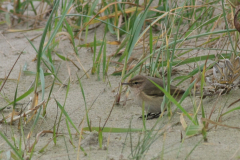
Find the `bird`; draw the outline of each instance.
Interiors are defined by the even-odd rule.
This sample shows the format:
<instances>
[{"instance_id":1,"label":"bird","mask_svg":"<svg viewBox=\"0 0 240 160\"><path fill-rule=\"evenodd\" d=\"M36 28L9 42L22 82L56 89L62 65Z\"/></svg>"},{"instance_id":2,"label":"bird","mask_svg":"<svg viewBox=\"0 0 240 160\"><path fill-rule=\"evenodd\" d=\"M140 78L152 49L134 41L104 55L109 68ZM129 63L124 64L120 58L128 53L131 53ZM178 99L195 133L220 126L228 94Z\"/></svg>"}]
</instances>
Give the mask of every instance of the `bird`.
<instances>
[{"instance_id":1,"label":"bird","mask_svg":"<svg viewBox=\"0 0 240 160\"><path fill-rule=\"evenodd\" d=\"M163 100L164 94L161 90L150 81L151 80L161 87L164 88L164 83L162 79L148 76L138 75L131 79L126 83L122 83L122 85L127 85L129 86L132 93L135 101L138 105L140 107L142 107L144 101L145 106L145 110L148 114L144 116L148 119L151 119L158 118L161 113L161 104ZM185 93L185 90L177 88L176 86L170 85L170 93L176 100L180 100L181 96ZM138 117L141 118L143 117Z\"/></svg>"}]
</instances>

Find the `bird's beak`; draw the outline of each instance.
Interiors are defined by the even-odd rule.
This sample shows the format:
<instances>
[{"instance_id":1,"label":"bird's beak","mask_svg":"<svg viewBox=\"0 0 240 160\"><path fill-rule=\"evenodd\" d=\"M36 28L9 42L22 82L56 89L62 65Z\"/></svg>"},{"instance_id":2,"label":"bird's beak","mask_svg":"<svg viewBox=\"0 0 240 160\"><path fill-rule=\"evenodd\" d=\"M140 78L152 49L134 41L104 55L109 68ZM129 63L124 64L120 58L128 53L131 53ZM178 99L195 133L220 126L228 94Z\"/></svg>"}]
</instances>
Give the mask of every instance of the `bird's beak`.
<instances>
[{"instance_id":1,"label":"bird's beak","mask_svg":"<svg viewBox=\"0 0 240 160\"><path fill-rule=\"evenodd\" d=\"M121 85L130 85L132 83L121 83Z\"/></svg>"}]
</instances>

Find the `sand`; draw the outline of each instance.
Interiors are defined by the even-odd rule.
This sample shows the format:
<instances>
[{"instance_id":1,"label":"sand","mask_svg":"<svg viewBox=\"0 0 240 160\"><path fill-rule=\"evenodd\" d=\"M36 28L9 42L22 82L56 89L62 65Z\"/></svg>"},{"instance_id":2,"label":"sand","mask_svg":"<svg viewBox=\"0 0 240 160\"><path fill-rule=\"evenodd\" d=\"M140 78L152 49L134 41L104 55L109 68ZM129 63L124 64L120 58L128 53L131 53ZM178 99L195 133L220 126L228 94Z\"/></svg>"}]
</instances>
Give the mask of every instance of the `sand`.
<instances>
[{"instance_id":1,"label":"sand","mask_svg":"<svg viewBox=\"0 0 240 160\"><path fill-rule=\"evenodd\" d=\"M158 133L156 138L151 135L153 141L148 151L144 152L144 159L180 159L219 159L238 159L240 155L239 151L240 137L239 130L218 126L208 131L207 136L208 141L204 142L201 134L190 137L185 136L185 132L180 122L181 111L179 110L173 116L171 120L166 115L158 124L154 133ZM32 159L77 159L107 159L111 160L124 159L135 159L132 154L137 145L140 137L141 142L145 134L141 132L129 134L125 133L103 133L103 148L99 150L98 139L98 133L85 132L81 141L81 145L84 149L87 155L78 150L79 138L74 128L70 125L73 141L71 142L66 125L65 116L63 116L58 130L60 134L57 138L56 144L52 141L53 134L47 133L41 135L32 155ZM83 127L87 127L86 119L81 125L82 120L85 115L85 107L83 98L76 74L80 77L83 87L86 99L86 104L89 109L90 107L89 116L93 127L103 126L111 110L120 81L120 76L114 76L110 75L115 71L116 64L112 63L109 65L108 78L112 86L107 85L108 80L103 81L101 72L99 81L96 74L94 75L89 74L90 78L85 77L83 69L79 70L69 61L62 61L53 53L54 64L56 67L60 66L58 77L64 84L68 83L69 74L71 75L70 88L66 102L65 109L72 121L79 130ZM1 93L0 100L0 107L4 107L8 102L13 100L19 74L25 64L27 64L27 70L34 72L36 71L35 51L25 37L32 38L42 33L39 31L31 31L22 33L18 32L14 33L2 32L0 35L0 77L2 81L10 71L21 51L23 51L23 53L13 69ZM58 119L61 111L57 106L54 98L63 105L66 93L66 87L59 86L59 82L54 87L47 109L47 113L46 117L40 117L36 127L33 131L29 144L26 139L34 121L31 121L22 127L23 128L26 146L22 144L22 148L25 152L24 158L28 157L31 155L25 151L30 149L28 144L32 145L38 133L45 131L52 131L56 120ZM141 110L130 97L125 106L122 105L126 95L122 94L120 105L115 105L108 121L105 127L127 128L131 125L132 128L143 129L143 124L142 120L137 118L141 115ZM208 97L203 100L203 105L206 111L207 118L215 105L217 105L210 120L215 121L219 113L220 108L224 107L223 112L230 110L225 107L239 98L240 90L233 90L227 95L222 95L218 100L217 96ZM0 124L0 129L13 145L13 137L15 137L17 147L21 133L18 127L18 121L12 125L6 124ZM79 63L72 54L74 53L69 40L63 40L55 50L57 53L68 56L71 59L80 67ZM83 66L87 70L91 69L92 65L92 58L93 54L89 48L82 48L79 51L79 57ZM22 95L28 88L34 80L35 76L25 75L22 71L18 87L18 96ZM238 110L223 117L221 123L231 126L238 127L240 118ZM7 155L11 150L8 144L0 137L0 158L6 159ZM191 98L186 98L182 105L189 113L193 113L193 106ZM18 102L17 108L25 107L33 95L33 93L26 98ZM107 55L113 54L118 46L107 45ZM146 128L149 129L156 123L157 119L146 121ZM12 112L10 107L1 112L0 119ZM98 39L103 36L103 25L96 30ZM46 76L45 79L46 86L51 85L53 80L52 76ZM93 42L94 31L90 31L88 37L87 42ZM32 43L38 48L41 37L37 37ZM183 66L184 71L177 74L184 75L192 70ZM116 40L114 36L107 34L107 39L110 41ZM46 90L44 99L46 100L50 90L50 86ZM191 80L188 80L181 85L185 89ZM164 133L158 130L165 127ZM2 31L6 29L6 26L1 26ZM42 153L40 150L48 144ZM42 64L42 68L46 71L46 67ZM232 108L239 106L237 102ZM147 141L143 146L148 147ZM188 124L191 123L184 117ZM181 134L183 135L184 141L182 141ZM200 111L197 117L201 117ZM40 93L39 101L42 99ZM138 148L140 153L142 148ZM210 124L209 127L214 126Z\"/></svg>"}]
</instances>

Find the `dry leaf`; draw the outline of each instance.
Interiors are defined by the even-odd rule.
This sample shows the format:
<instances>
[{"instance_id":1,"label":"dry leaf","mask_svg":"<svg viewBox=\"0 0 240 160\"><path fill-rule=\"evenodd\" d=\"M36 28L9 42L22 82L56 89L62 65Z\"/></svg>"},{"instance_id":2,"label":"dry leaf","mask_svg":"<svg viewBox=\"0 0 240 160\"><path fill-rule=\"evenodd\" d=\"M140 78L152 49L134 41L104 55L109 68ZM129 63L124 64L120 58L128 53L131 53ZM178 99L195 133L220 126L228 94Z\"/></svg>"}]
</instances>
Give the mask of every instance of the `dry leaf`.
<instances>
[{"instance_id":1,"label":"dry leaf","mask_svg":"<svg viewBox=\"0 0 240 160\"><path fill-rule=\"evenodd\" d=\"M181 113L180 117L180 121L182 125L182 126L184 129L185 131L187 127L187 125L184 118L183 113Z\"/></svg>"}]
</instances>

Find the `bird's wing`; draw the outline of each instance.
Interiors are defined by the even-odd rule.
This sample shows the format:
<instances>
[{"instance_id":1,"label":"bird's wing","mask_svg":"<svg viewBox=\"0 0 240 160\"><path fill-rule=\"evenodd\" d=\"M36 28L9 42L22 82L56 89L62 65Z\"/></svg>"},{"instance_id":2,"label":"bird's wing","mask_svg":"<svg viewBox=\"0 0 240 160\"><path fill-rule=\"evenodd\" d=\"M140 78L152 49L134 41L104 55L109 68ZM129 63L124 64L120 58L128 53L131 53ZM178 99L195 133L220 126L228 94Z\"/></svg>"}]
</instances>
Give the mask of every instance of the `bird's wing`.
<instances>
[{"instance_id":1,"label":"bird's wing","mask_svg":"<svg viewBox=\"0 0 240 160\"><path fill-rule=\"evenodd\" d=\"M170 88L170 93L175 95L184 93L186 91L184 90L183 90L171 85Z\"/></svg>"},{"instance_id":2,"label":"bird's wing","mask_svg":"<svg viewBox=\"0 0 240 160\"><path fill-rule=\"evenodd\" d=\"M164 93L153 84L149 84L148 87L145 87L144 90L147 95L152 96L161 97L159 96L164 96ZM148 78L152 80L160 86L163 87L163 83L161 79L157 78L149 77Z\"/></svg>"},{"instance_id":3,"label":"bird's wing","mask_svg":"<svg viewBox=\"0 0 240 160\"><path fill-rule=\"evenodd\" d=\"M147 94L153 96L164 96L164 93L153 84L154 85L148 85L150 86L146 89L145 89ZM170 94L172 94L177 95L185 92L185 90L180 89L174 86L170 85ZM161 87L164 88L163 83L163 81L161 79L157 78L155 78L151 77L151 81L152 80L156 83Z\"/></svg>"},{"instance_id":4,"label":"bird's wing","mask_svg":"<svg viewBox=\"0 0 240 160\"><path fill-rule=\"evenodd\" d=\"M164 96L164 93L159 89L155 86L150 86L146 89L144 89L145 93L146 94L150 96L156 96L157 97Z\"/></svg>"}]
</instances>

